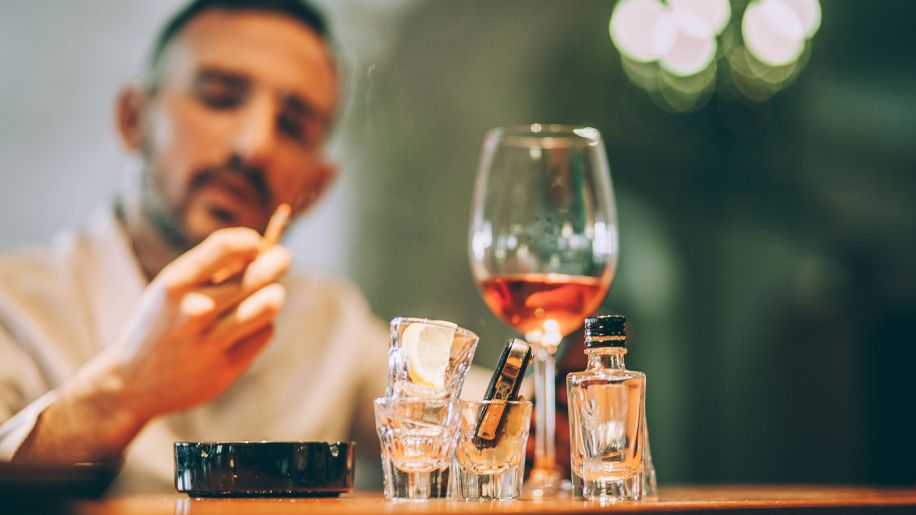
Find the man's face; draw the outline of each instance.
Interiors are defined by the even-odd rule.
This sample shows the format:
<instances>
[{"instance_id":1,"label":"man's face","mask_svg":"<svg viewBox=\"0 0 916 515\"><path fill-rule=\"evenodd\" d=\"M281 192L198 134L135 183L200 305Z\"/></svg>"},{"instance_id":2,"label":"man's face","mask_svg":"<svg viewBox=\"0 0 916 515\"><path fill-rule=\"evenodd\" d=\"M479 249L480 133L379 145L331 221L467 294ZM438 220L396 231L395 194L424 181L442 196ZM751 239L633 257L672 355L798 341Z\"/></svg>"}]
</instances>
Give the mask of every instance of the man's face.
<instances>
[{"instance_id":1,"label":"man's face","mask_svg":"<svg viewBox=\"0 0 916 515\"><path fill-rule=\"evenodd\" d=\"M141 142L145 163L142 194L142 212L174 246L186 247L196 244L213 231L228 226L244 226L262 230L274 209L282 202L303 210L322 193L334 171L322 158L321 149L337 100L337 77L325 45L317 34L291 18L269 13L214 10L203 13L189 23L167 47L156 73L157 84L147 101L143 114Z\"/></svg>"}]
</instances>

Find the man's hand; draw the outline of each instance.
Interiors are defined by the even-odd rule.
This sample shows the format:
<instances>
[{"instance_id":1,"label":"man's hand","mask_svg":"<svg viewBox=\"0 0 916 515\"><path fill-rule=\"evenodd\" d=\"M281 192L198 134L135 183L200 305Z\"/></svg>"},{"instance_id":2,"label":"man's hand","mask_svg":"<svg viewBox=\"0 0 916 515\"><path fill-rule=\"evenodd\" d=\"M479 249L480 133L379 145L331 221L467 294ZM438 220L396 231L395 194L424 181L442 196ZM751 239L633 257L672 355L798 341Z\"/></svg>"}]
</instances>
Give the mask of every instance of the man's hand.
<instances>
[{"instance_id":1,"label":"man's hand","mask_svg":"<svg viewBox=\"0 0 916 515\"><path fill-rule=\"evenodd\" d=\"M291 259L286 248L274 246L259 254L260 235L251 229L233 228L218 231L167 266L147 287L137 308L120 339L82 367L74 378L59 389L59 398L42 413L36 426L17 454L16 459L65 462L93 461L116 458L149 420L156 416L186 409L213 399L237 379L269 341L273 332L273 320L284 303L285 290L277 281L289 268ZM237 267L239 263L247 264L242 273L229 281L214 285L210 278L227 267Z\"/></svg>"},{"instance_id":2,"label":"man's hand","mask_svg":"<svg viewBox=\"0 0 916 515\"><path fill-rule=\"evenodd\" d=\"M112 351L115 370L137 414L147 418L191 407L212 399L233 383L270 339L273 329L272 322L285 301L285 291L277 281L289 268L290 255L283 247L275 246L258 255L260 234L248 229L228 229L216 232L199 245L169 265L154 279L145 292L139 308L122 339ZM213 286L210 278L222 269L240 261L251 262L238 278Z\"/></svg>"}]
</instances>

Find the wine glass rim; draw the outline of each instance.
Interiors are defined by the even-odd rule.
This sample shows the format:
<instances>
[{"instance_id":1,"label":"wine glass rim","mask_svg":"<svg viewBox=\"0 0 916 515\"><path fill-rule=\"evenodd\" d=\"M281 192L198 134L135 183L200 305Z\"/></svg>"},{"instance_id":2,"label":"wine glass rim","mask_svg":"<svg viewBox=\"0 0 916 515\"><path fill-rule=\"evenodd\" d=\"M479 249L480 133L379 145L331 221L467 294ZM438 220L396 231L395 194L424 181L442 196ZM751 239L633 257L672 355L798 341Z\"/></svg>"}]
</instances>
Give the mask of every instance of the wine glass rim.
<instances>
[{"instance_id":1,"label":"wine glass rim","mask_svg":"<svg viewBox=\"0 0 916 515\"><path fill-rule=\"evenodd\" d=\"M532 123L524 125L513 125L493 128L488 133L488 140L499 140L504 144L510 144L524 146L535 144L539 146L561 146L592 145L601 142L600 132L591 126L547 123Z\"/></svg>"}]
</instances>

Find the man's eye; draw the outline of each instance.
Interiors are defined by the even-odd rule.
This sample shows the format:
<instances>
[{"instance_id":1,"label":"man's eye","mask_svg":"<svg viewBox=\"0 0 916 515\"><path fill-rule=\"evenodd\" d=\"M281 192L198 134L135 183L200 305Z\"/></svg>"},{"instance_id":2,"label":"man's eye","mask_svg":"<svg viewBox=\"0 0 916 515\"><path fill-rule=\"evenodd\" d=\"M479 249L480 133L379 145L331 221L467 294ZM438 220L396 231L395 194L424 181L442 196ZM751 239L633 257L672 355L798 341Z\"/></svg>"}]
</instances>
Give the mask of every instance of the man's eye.
<instances>
[{"instance_id":1,"label":"man's eye","mask_svg":"<svg viewBox=\"0 0 916 515\"><path fill-rule=\"evenodd\" d=\"M237 92L221 91L216 91L203 89L198 91L198 97L202 103L211 108L221 110L226 109L230 109L240 106L244 100L244 95Z\"/></svg>"},{"instance_id":2,"label":"man's eye","mask_svg":"<svg viewBox=\"0 0 916 515\"><path fill-rule=\"evenodd\" d=\"M299 118L286 114L281 114L278 120L278 125L281 131L288 136L301 144L308 144L307 132L304 123Z\"/></svg>"}]
</instances>

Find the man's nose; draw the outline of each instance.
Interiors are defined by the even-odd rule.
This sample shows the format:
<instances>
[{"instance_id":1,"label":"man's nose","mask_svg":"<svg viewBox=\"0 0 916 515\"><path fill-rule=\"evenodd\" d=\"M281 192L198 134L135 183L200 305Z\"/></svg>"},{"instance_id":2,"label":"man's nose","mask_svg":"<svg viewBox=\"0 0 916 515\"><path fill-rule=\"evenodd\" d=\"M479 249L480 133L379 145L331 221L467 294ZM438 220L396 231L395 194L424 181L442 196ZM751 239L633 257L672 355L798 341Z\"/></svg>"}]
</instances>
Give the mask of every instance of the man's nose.
<instances>
[{"instance_id":1,"label":"man's nose","mask_svg":"<svg viewBox=\"0 0 916 515\"><path fill-rule=\"evenodd\" d=\"M242 117L235 146L235 150L238 155L244 158L245 162L257 166L265 166L273 152L273 147L276 140L276 115L273 103L269 98L259 97L252 100Z\"/></svg>"}]
</instances>

